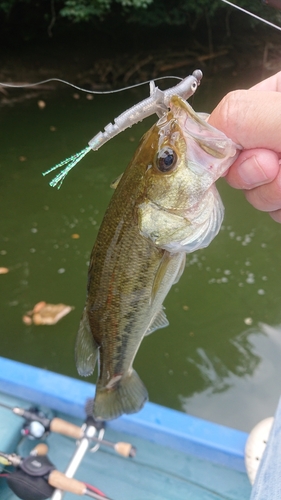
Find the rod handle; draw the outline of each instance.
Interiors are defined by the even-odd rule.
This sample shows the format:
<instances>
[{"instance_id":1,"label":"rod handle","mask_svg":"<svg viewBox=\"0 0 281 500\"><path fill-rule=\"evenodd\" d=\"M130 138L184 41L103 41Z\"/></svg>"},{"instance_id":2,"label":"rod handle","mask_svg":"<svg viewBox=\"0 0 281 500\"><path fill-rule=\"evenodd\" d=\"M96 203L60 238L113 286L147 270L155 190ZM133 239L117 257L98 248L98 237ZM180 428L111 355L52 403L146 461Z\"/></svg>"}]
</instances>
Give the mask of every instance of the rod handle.
<instances>
[{"instance_id":1,"label":"rod handle","mask_svg":"<svg viewBox=\"0 0 281 500\"><path fill-rule=\"evenodd\" d=\"M34 447L30 453L30 455L37 456L43 456L47 455L48 451L48 446L44 443L39 443L38 445Z\"/></svg>"},{"instance_id":2,"label":"rod handle","mask_svg":"<svg viewBox=\"0 0 281 500\"><path fill-rule=\"evenodd\" d=\"M134 457L136 453L136 448L129 443L125 442L117 442L114 446L115 451L119 454L125 457Z\"/></svg>"},{"instance_id":3,"label":"rod handle","mask_svg":"<svg viewBox=\"0 0 281 500\"><path fill-rule=\"evenodd\" d=\"M61 472L57 470L53 470L50 474L48 478L48 483L55 488L59 489L73 493L77 495L83 495L86 493L87 489L84 483L73 478L69 478L64 474Z\"/></svg>"},{"instance_id":4,"label":"rod handle","mask_svg":"<svg viewBox=\"0 0 281 500\"><path fill-rule=\"evenodd\" d=\"M65 435L73 438L78 439L82 438L84 434L83 433L82 429L78 426L76 425L59 418L56 417L51 420L50 425L50 430L53 432Z\"/></svg>"}]
</instances>

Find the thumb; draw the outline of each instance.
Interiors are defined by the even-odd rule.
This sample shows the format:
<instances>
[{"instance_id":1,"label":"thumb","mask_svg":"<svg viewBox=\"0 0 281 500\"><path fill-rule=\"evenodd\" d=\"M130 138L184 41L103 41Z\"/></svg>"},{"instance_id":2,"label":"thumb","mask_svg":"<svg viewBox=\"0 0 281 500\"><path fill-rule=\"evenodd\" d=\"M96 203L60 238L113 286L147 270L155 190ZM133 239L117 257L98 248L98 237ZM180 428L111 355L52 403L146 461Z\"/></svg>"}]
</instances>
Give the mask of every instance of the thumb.
<instances>
[{"instance_id":1,"label":"thumb","mask_svg":"<svg viewBox=\"0 0 281 500\"><path fill-rule=\"evenodd\" d=\"M281 143L280 139L281 135L281 93L272 91L246 90L240 90L231 92L225 96L211 114L208 120L208 123L225 133L230 138L245 149L262 148L269 149L279 153L281 150Z\"/></svg>"}]
</instances>

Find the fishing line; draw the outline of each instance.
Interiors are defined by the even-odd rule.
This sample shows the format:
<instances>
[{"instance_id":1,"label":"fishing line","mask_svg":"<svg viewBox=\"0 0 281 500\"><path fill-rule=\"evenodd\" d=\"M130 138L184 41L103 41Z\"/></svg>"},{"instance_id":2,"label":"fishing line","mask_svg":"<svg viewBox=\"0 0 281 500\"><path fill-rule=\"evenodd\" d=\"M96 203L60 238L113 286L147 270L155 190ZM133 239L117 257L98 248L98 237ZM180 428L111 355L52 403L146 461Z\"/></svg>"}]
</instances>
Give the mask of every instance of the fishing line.
<instances>
[{"instance_id":1,"label":"fishing line","mask_svg":"<svg viewBox=\"0 0 281 500\"><path fill-rule=\"evenodd\" d=\"M91 90L85 89L65 80L58 78L50 78L38 82L22 84L13 84L0 82L0 86L4 87L13 88L28 88L38 86L47 83L55 81L68 85L80 91L85 92L88 94L97 94L101 95L106 94L111 94L120 92L141 86L146 84L150 84L152 80L149 80L139 83L124 87L125 88L111 90L107 91L101 91ZM65 165L67 166L49 182L50 186L60 188L65 178L69 172L92 148L88 146L79 152L71 156L60 162L53 167L47 171L43 172L43 176L44 176L61 167ZM176 79L181 81L184 80L180 77L174 76L163 76L154 79L154 81L157 81L165 79Z\"/></svg>"},{"instance_id":2,"label":"fishing line","mask_svg":"<svg viewBox=\"0 0 281 500\"><path fill-rule=\"evenodd\" d=\"M55 81L68 85L80 91L85 92L89 94L100 94L98 95L116 93L120 92L137 87L147 84L149 84L151 80L149 80L119 89L117 89L106 91L101 91L91 90L85 89L65 80L57 78L52 78L33 83L21 84L14 84L4 83L0 82L0 86L12 88L27 88L36 86ZM172 76L164 76L153 79L157 81L164 79L173 79L182 80L182 77Z\"/></svg>"},{"instance_id":3,"label":"fishing line","mask_svg":"<svg viewBox=\"0 0 281 500\"><path fill-rule=\"evenodd\" d=\"M195 70L192 74L185 78L170 76L159 77L152 81L151 80L128 86L124 88L107 91L89 91L64 80L57 78L52 78L33 83L21 84L0 83L1 86L12 88L21 88L34 87L52 81L57 81L73 87L84 92L94 94L110 94L127 90L149 83L150 87L150 97L143 100L133 106L114 119L114 124L110 123L105 126L103 132L98 132L91 140L85 148L55 165L42 174L44 176L63 166L66 167L53 178L49 184L53 187L57 186L59 189L70 170L91 150L96 150L113 137L129 127L154 113L163 114L163 107L167 106L165 98L169 99L170 92L175 88L180 96L191 97L194 93L200 83L202 76L201 70ZM174 78L181 81L177 85L166 90L162 91L155 86L155 81L168 78Z\"/></svg>"},{"instance_id":4,"label":"fishing line","mask_svg":"<svg viewBox=\"0 0 281 500\"><path fill-rule=\"evenodd\" d=\"M227 0L220 0L223 2L247 14L260 21L265 23L270 26L280 31L281 31L281 27L270 22L243 8L235 4L234 4Z\"/></svg>"}]
</instances>

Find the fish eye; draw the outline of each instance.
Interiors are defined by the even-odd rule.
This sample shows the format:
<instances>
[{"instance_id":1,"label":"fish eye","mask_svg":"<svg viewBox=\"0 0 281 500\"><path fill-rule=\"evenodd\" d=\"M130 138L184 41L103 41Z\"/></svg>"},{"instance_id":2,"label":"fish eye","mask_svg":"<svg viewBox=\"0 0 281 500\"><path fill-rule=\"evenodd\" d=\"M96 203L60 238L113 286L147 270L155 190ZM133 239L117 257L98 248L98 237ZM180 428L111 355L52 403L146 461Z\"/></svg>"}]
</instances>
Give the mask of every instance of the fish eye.
<instances>
[{"instance_id":1,"label":"fish eye","mask_svg":"<svg viewBox=\"0 0 281 500\"><path fill-rule=\"evenodd\" d=\"M175 151L171 148L167 147L162 149L157 153L156 160L156 166L158 170L164 173L170 172L171 171L175 168L177 161L177 155Z\"/></svg>"}]
</instances>

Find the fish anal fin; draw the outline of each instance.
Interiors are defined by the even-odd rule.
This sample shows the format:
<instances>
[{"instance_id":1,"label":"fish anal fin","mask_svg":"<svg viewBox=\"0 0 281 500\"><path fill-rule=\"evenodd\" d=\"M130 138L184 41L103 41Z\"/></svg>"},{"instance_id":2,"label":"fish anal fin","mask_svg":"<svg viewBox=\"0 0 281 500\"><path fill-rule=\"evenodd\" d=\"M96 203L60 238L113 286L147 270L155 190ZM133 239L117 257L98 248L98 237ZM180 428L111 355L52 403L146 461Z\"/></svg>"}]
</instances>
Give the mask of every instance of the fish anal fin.
<instances>
[{"instance_id":1,"label":"fish anal fin","mask_svg":"<svg viewBox=\"0 0 281 500\"><path fill-rule=\"evenodd\" d=\"M95 341L90 328L87 311L86 307L83 312L78 331L76 339L75 352L75 358L77 370L80 375L84 376L88 376L93 373L98 356L98 346Z\"/></svg>"},{"instance_id":2,"label":"fish anal fin","mask_svg":"<svg viewBox=\"0 0 281 500\"><path fill-rule=\"evenodd\" d=\"M100 383L98 383L94 402L93 413L94 418L98 420L109 420L114 419L124 414L129 414L137 412L140 410L148 399L148 393L143 383L136 372L133 369L131 372L117 381L115 385L109 388L100 387Z\"/></svg>"},{"instance_id":3,"label":"fish anal fin","mask_svg":"<svg viewBox=\"0 0 281 500\"><path fill-rule=\"evenodd\" d=\"M164 307L162 306L160 310L156 313L154 317L145 334L146 336L152 333L158 329L163 328L169 325L169 322L164 311Z\"/></svg>"}]
</instances>

